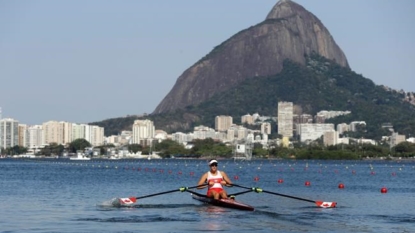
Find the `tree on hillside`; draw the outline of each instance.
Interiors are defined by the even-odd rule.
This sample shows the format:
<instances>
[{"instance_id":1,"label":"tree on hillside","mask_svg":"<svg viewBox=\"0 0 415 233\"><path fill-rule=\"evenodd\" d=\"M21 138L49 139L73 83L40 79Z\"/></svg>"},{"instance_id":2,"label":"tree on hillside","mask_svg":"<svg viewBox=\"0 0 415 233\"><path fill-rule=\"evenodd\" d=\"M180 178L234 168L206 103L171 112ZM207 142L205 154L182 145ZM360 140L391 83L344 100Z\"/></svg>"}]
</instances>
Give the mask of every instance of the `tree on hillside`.
<instances>
[{"instance_id":1,"label":"tree on hillside","mask_svg":"<svg viewBox=\"0 0 415 233\"><path fill-rule=\"evenodd\" d=\"M139 144L131 144L129 145L128 146L128 151L134 153L139 152L137 151L142 151L143 147Z\"/></svg>"},{"instance_id":2,"label":"tree on hillside","mask_svg":"<svg viewBox=\"0 0 415 233\"><path fill-rule=\"evenodd\" d=\"M87 140L83 139L76 139L70 143L68 148L69 150L69 152L76 153L77 150L83 150L87 147L90 147L91 145Z\"/></svg>"}]
</instances>

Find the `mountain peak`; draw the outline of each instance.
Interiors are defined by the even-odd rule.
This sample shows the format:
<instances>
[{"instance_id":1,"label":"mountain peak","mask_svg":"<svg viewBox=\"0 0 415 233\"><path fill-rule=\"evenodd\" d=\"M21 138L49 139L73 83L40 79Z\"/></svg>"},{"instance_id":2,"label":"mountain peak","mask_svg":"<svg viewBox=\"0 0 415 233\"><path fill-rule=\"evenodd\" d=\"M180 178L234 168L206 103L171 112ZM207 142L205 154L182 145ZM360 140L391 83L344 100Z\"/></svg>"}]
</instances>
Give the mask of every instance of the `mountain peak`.
<instances>
[{"instance_id":1,"label":"mountain peak","mask_svg":"<svg viewBox=\"0 0 415 233\"><path fill-rule=\"evenodd\" d=\"M298 14L302 14L302 12L306 12L309 13L307 10L300 5L290 0L279 0L275 5L269 13L266 18L267 19L273 19L284 18L292 16Z\"/></svg>"},{"instance_id":2,"label":"mountain peak","mask_svg":"<svg viewBox=\"0 0 415 233\"><path fill-rule=\"evenodd\" d=\"M306 66L306 55L317 54L335 62L344 67L348 67L347 59L343 52L334 40L327 29L317 17L298 4L290 0L280 0L272 9L265 20L247 29L242 30L215 48L207 55L185 71L178 79L169 93L156 108L153 113L155 114L169 112L202 103L218 93L226 91L247 79L259 77L265 77L277 74L282 70L284 60L289 60Z\"/></svg>"}]
</instances>

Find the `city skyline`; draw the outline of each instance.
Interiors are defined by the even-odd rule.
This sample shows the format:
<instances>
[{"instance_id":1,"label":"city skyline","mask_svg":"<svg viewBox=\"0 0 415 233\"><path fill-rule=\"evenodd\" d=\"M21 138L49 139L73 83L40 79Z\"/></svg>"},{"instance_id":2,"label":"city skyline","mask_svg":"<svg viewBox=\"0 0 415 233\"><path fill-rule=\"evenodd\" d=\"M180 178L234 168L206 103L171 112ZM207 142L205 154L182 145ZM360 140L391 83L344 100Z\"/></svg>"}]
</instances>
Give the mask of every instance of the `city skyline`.
<instances>
[{"instance_id":1,"label":"city skyline","mask_svg":"<svg viewBox=\"0 0 415 233\"><path fill-rule=\"evenodd\" d=\"M83 2L77 1L18 1L0 1L0 73L1 81L0 102L3 118L12 118L33 126L49 120L89 123L113 118L152 112L173 86L180 74L222 42L238 32L262 21L278 0L250 1L222 1L218 3L185 0L176 2L166 1L134 1L130 2L92 1ZM415 17L411 12L415 5L412 0L403 0L398 3L388 0L361 0L317 1L297 0L296 2L318 17L327 28L347 57L352 70L372 80L378 85L385 85L394 89L415 92L415 83L411 80L414 72L415 48L412 43L415 39L415 32L410 29Z\"/></svg>"}]
</instances>

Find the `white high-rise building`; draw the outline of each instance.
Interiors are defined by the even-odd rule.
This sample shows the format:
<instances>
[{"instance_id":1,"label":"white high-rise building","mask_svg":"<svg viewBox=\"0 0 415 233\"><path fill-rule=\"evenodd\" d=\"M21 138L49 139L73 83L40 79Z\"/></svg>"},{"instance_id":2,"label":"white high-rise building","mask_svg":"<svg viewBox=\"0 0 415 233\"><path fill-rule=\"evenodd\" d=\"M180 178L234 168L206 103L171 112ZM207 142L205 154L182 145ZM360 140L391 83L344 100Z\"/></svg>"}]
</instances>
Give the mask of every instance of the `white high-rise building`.
<instances>
[{"instance_id":1,"label":"white high-rise building","mask_svg":"<svg viewBox=\"0 0 415 233\"><path fill-rule=\"evenodd\" d=\"M29 148L34 149L39 148L41 147L43 143L42 140L43 136L43 132L42 125L32 125L34 126L30 126L28 130L29 130Z\"/></svg>"},{"instance_id":2,"label":"white high-rise building","mask_svg":"<svg viewBox=\"0 0 415 233\"><path fill-rule=\"evenodd\" d=\"M297 124L297 132L300 137L300 141L303 142L310 140L312 141L316 140L322 136L323 136L325 132L329 132L334 131L334 124Z\"/></svg>"},{"instance_id":3,"label":"white high-rise building","mask_svg":"<svg viewBox=\"0 0 415 233\"><path fill-rule=\"evenodd\" d=\"M98 126L92 125L85 125L85 137L84 139L88 141L92 146L100 146L104 144L104 128Z\"/></svg>"},{"instance_id":4,"label":"white high-rise building","mask_svg":"<svg viewBox=\"0 0 415 233\"><path fill-rule=\"evenodd\" d=\"M292 137L293 135L293 103L291 102L278 102L278 134L282 135L284 137Z\"/></svg>"},{"instance_id":5,"label":"white high-rise building","mask_svg":"<svg viewBox=\"0 0 415 233\"><path fill-rule=\"evenodd\" d=\"M18 144L18 121L11 118L6 118L4 119L0 119L0 148L8 148L19 145Z\"/></svg>"},{"instance_id":6,"label":"white high-rise building","mask_svg":"<svg viewBox=\"0 0 415 233\"><path fill-rule=\"evenodd\" d=\"M214 129L201 125L200 126L194 127L194 133L193 131L194 139L202 139L210 138L215 139L216 133Z\"/></svg>"},{"instance_id":7,"label":"white high-rise building","mask_svg":"<svg viewBox=\"0 0 415 233\"><path fill-rule=\"evenodd\" d=\"M155 129L153 121L147 119L145 120L135 120L134 122L132 131L133 131L132 139L132 143L135 144L141 144L143 140L153 139L155 134Z\"/></svg>"},{"instance_id":8,"label":"white high-rise building","mask_svg":"<svg viewBox=\"0 0 415 233\"><path fill-rule=\"evenodd\" d=\"M72 140L70 141L73 141L77 139L85 139L85 138L86 132L85 134L86 126L88 125L84 124L72 124Z\"/></svg>"}]
</instances>

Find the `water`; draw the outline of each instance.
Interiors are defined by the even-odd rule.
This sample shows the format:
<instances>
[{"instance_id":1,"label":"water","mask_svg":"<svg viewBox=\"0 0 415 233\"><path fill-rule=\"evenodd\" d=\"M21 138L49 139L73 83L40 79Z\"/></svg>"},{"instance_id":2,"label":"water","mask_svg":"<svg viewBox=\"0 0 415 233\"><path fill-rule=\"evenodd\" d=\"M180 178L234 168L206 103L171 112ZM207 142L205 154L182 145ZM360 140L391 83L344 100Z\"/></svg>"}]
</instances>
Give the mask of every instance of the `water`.
<instances>
[{"instance_id":1,"label":"water","mask_svg":"<svg viewBox=\"0 0 415 233\"><path fill-rule=\"evenodd\" d=\"M41 160L37 159L25 160L0 159L0 232L203 232L207 231L218 232L415 232L415 161L310 161L264 160L246 162L220 161L218 169L225 171L235 183L249 187L259 187L267 191L275 192L311 200L336 201L337 208L328 209L318 208L312 203L265 193L252 192L238 196L236 200L255 206L255 211L249 212L205 205L193 200L187 192L177 192L141 199L133 208L116 208L108 205L111 198L118 197L141 196L177 189L183 186L195 186L201 175L208 170L207 160L104 160L76 161L52 159ZM227 189L230 194L243 191L241 188L233 187ZM389 191L383 195L380 191L383 186ZM344 183L345 189L338 189L338 183ZM277 179L282 179L284 183L278 183ZM306 180L310 182L310 186L305 185ZM204 194L206 190L197 190Z\"/></svg>"}]
</instances>

